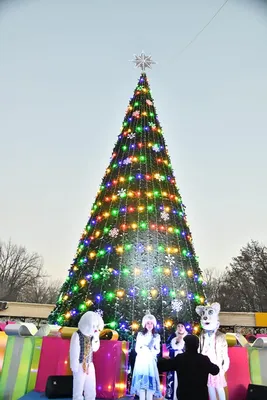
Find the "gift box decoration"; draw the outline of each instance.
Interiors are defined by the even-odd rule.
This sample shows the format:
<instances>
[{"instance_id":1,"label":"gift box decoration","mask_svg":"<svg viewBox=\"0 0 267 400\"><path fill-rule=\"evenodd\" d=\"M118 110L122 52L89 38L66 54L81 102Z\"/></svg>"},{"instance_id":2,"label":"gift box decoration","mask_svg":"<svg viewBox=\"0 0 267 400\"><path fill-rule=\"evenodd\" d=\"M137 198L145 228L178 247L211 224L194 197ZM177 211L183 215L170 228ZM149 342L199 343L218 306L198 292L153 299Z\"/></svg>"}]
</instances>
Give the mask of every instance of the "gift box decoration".
<instances>
[{"instance_id":1,"label":"gift box decoration","mask_svg":"<svg viewBox=\"0 0 267 400\"><path fill-rule=\"evenodd\" d=\"M267 386L267 349L266 347L260 348L252 347L248 349L249 355L249 363L250 369L251 383L254 384L262 385Z\"/></svg>"},{"instance_id":2,"label":"gift box decoration","mask_svg":"<svg viewBox=\"0 0 267 400\"><path fill-rule=\"evenodd\" d=\"M26 393L34 388L36 379L36 374L38 367L40 350L42 345L42 335L50 331L50 327L43 327L38 330L34 324L8 324L5 328L5 332L7 336L7 340L3 365L2 372L0 378L0 400L6 399L11 400L16 400L23 396Z\"/></svg>"},{"instance_id":3,"label":"gift box decoration","mask_svg":"<svg viewBox=\"0 0 267 400\"><path fill-rule=\"evenodd\" d=\"M97 392L97 398L106 399L117 399L126 396L128 365L128 356L129 346L128 342L123 341L103 340L101 343L100 348L94 355L94 363L96 372Z\"/></svg>"},{"instance_id":4,"label":"gift box decoration","mask_svg":"<svg viewBox=\"0 0 267 400\"><path fill-rule=\"evenodd\" d=\"M115 340L101 340L100 349L94 353L94 363L96 372L97 392L97 398L112 399L124 397L126 394L128 363L128 343ZM72 374L69 363L69 356L70 336L77 330L73 328L62 328L60 332L61 337L45 337L43 341L39 366L35 389L37 392L44 392L48 376L53 375L68 375Z\"/></svg>"},{"instance_id":5,"label":"gift box decoration","mask_svg":"<svg viewBox=\"0 0 267 400\"><path fill-rule=\"evenodd\" d=\"M71 375L72 373L70 369L69 358L69 354L70 338L77 329L73 328L63 327L64 328L58 327L58 331L55 330L54 335L51 332L50 336L44 337L43 340L38 371L36 381L35 390L39 392L44 392L45 390L47 380L49 376L54 375Z\"/></svg>"},{"instance_id":6,"label":"gift box decoration","mask_svg":"<svg viewBox=\"0 0 267 400\"><path fill-rule=\"evenodd\" d=\"M4 331L0 331L0 376L1 374L3 363L5 351L7 340L7 336Z\"/></svg>"}]
</instances>

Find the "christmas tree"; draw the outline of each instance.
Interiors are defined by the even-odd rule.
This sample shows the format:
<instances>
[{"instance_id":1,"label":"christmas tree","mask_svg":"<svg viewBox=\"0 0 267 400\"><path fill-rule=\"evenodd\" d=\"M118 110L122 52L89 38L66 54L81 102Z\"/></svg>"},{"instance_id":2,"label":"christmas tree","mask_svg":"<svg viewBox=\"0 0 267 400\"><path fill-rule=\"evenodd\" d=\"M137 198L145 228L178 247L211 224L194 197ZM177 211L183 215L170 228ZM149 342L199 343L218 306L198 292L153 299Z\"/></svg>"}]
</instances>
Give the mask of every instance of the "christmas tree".
<instances>
[{"instance_id":1,"label":"christmas tree","mask_svg":"<svg viewBox=\"0 0 267 400\"><path fill-rule=\"evenodd\" d=\"M185 213L185 207L179 193L162 131L156 111L145 71L154 62L143 54L135 57L136 66L141 67L142 72L126 112L122 127L113 151L111 159L94 202L89 220L80 239L76 255L71 266L67 279L63 285L55 308L49 317L49 322L67 326L77 326L80 316L85 312L91 310L100 312L109 327L118 331L121 338L139 328L143 315L148 311L155 315L159 323L159 328L171 328L179 318L196 330L197 318L195 311L195 306L204 302L203 282Z\"/></svg>"}]
</instances>

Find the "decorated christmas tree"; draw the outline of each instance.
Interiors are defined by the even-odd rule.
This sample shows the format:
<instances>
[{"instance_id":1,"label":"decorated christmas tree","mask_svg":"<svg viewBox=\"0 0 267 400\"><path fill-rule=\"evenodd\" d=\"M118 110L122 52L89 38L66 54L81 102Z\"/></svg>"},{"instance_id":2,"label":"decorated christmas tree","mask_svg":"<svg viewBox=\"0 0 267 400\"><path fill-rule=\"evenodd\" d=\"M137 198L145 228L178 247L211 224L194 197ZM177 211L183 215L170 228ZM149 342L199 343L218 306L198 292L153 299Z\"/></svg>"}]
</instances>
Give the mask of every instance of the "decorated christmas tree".
<instances>
[{"instance_id":1,"label":"decorated christmas tree","mask_svg":"<svg viewBox=\"0 0 267 400\"><path fill-rule=\"evenodd\" d=\"M67 278L63 285L55 308L49 317L49 322L67 326L77 326L80 316L85 312L91 310L101 312L107 326L118 331L121 338L138 329L143 315L148 311L155 315L159 323L159 329L172 327L179 318L195 329L198 319L195 313L195 306L204 302L203 282L183 204L175 179L170 159L154 104L145 70L154 63L150 57L143 54L136 56L134 62L142 71L133 95L127 108L125 117L107 169L92 207L91 214L79 242L78 248Z\"/></svg>"}]
</instances>

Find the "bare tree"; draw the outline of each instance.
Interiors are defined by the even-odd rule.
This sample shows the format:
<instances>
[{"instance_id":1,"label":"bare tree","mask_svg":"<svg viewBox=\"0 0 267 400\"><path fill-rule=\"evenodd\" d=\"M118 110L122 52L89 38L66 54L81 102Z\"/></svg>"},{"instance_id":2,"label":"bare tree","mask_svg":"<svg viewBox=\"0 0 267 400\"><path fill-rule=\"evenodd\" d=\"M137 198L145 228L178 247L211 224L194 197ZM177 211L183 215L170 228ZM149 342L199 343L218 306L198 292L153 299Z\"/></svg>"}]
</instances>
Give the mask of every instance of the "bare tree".
<instances>
[{"instance_id":1,"label":"bare tree","mask_svg":"<svg viewBox=\"0 0 267 400\"><path fill-rule=\"evenodd\" d=\"M31 283L36 282L41 278L44 277L43 268L43 262L41 256L35 253L29 254L24 246L18 246L9 241L7 244L0 242L0 300L17 301L24 289L28 287Z\"/></svg>"},{"instance_id":2,"label":"bare tree","mask_svg":"<svg viewBox=\"0 0 267 400\"><path fill-rule=\"evenodd\" d=\"M18 301L26 302L31 303L54 304L56 303L62 284L61 280L55 280L53 281L41 278L36 281L31 282L18 297Z\"/></svg>"}]
</instances>

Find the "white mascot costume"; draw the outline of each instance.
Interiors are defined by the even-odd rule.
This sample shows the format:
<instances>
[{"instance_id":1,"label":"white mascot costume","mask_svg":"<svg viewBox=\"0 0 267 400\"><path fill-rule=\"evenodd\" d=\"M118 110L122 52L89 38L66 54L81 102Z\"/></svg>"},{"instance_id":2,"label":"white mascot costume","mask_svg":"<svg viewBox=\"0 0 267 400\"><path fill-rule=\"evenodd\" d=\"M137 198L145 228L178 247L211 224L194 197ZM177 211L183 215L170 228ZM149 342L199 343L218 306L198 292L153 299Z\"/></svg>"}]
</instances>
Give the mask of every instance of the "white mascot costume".
<instances>
[{"instance_id":1,"label":"white mascot costume","mask_svg":"<svg viewBox=\"0 0 267 400\"><path fill-rule=\"evenodd\" d=\"M78 324L78 331L72 335L70 345L70 366L73 373L73 400L83 400L83 391L84 393L85 400L95 400L96 394L96 385L95 370L93 362L93 353L99 349L100 345L100 341L99 336L100 332L104 327L104 323L100 315L94 312L89 311L82 316Z\"/></svg>"},{"instance_id":2,"label":"white mascot costume","mask_svg":"<svg viewBox=\"0 0 267 400\"><path fill-rule=\"evenodd\" d=\"M216 400L218 395L218 400L225 400L226 398L224 389L227 385L225 377L225 373L229 368L230 363L228 353L228 347L225 335L218 330L220 325L219 321L220 303L214 303L209 306L197 306L196 309L197 314L201 317L201 325L203 329L200 335L200 345L199 352L208 356L211 362L217 365L220 369L219 374L215 376L209 375L208 384L209 396L210 400Z\"/></svg>"}]
</instances>

